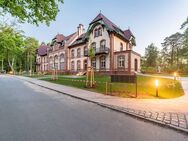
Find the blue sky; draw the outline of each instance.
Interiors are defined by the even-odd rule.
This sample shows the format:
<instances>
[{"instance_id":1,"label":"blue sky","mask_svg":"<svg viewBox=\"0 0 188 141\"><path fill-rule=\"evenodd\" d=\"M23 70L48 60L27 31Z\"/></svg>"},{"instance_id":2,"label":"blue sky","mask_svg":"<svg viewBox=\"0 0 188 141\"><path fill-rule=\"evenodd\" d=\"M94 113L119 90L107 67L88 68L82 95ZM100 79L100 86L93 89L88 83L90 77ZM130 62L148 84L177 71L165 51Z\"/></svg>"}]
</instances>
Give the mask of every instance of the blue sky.
<instances>
[{"instance_id":1,"label":"blue sky","mask_svg":"<svg viewBox=\"0 0 188 141\"><path fill-rule=\"evenodd\" d=\"M137 46L133 49L136 51L143 55L144 55L145 49L150 43L154 43L156 45L160 48L164 38L176 32L181 31L180 28L181 25L185 20L188 15L188 0L64 0L64 4L60 6L60 11L57 16L56 21L52 22L49 27L41 23L38 27L30 24L25 23L20 25L20 28L24 31L27 36L31 36L36 38L41 42L50 42L53 37L58 33L62 33L66 36L76 31L78 24L81 23L87 28L92 19L94 19L101 10L104 15L117 25L123 30L129 28L131 29L136 38Z\"/></svg>"}]
</instances>

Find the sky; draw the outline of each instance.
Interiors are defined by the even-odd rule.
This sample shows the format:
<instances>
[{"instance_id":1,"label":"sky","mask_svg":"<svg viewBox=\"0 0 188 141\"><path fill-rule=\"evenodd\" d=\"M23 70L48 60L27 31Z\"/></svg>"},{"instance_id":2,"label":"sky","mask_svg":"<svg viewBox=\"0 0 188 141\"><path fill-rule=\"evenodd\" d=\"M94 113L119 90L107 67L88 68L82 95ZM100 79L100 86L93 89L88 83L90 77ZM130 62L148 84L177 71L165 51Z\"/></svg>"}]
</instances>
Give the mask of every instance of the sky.
<instances>
[{"instance_id":1,"label":"sky","mask_svg":"<svg viewBox=\"0 0 188 141\"><path fill-rule=\"evenodd\" d=\"M20 25L20 29L24 31L26 36L34 37L40 41L38 42L51 42L52 38L58 33L63 34L66 36L76 31L77 27L80 23L84 25L86 30L89 24L100 12L104 15L123 30L130 28L136 38L137 46L133 49L142 55L145 53L145 49L149 44L154 43L157 47L161 48L161 44L165 37L169 36L174 33L179 32L184 32L180 28L181 24L185 21L188 15L188 0L64 0L64 4L59 7L60 11L57 16L55 21L51 22L50 26L46 26L45 24L40 24L37 28L37 26L26 23Z\"/></svg>"}]
</instances>

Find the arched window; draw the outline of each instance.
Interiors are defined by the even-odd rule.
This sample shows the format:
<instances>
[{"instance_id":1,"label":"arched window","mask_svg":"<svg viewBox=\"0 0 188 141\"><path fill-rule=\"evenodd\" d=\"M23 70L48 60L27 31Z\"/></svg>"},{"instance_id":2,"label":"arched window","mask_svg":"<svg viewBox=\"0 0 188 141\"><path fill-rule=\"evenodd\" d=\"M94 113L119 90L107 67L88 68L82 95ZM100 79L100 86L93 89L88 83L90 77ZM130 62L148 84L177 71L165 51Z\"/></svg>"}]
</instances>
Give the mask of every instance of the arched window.
<instances>
[{"instance_id":1,"label":"arched window","mask_svg":"<svg viewBox=\"0 0 188 141\"><path fill-rule=\"evenodd\" d=\"M101 40L100 43L100 49L103 50L105 49L106 45L106 40Z\"/></svg>"},{"instance_id":2,"label":"arched window","mask_svg":"<svg viewBox=\"0 0 188 141\"><path fill-rule=\"evenodd\" d=\"M72 61L71 64L71 69L73 72L75 67L74 66L74 61Z\"/></svg>"},{"instance_id":3,"label":"arched window","mask_svg":"<svg viewBox=\"0 0 188 141\"><path fill-rule=\"evenodd\" d=\"M134 61L134 67L135 71L138 71L138 60L136 58Z\"/></svg>"},{"instance_id":4,"label":"arched window","mask_svg":"<svg viewBox=\"0 0 188 141\"><path fill-rule=\"evenodd\" d=\"M78 58L81 57L81 49L79 47L77 50L77 56Z\"/></svg>"},{"instance_id":5,"label":"arched window","mask_svg":"<svg viewBox=\"0 0 188 141\"><path fill-rule=\"evenodd\" d=\"M94 41L91 45L91 46L96 52L96 43Z\"/></svg>"},{"instance_id":6,"label":"arched window","mask_svg":"<svg viewBox=\"0 0 188 141\"><path fill-rule=\"evenodd\" d=\"M79 59L77 62L77 70L80 71L81 69L81 61Z\"/></svg>"},{"instance_id":7,"label":"arched window","mask_svg":"<svg viewBox=\"0 0 188 141\"><path fill-rule=\"evenodd\" d=\"M65 57L63 53L60 55L60 69L63 70L64 70L64 69L65 65L64 67L65 61Z\"/></svg>"},{"instance_id":8,"label":"arched window","mask_svg":"<svg viewBox=\"0 0 188 141\"><path fill-rule=\"evenodd\" d=\"M105 69L106 67L106 57L105 56L101 56L100 59L100 67L101 69Z\"/></svg>"},{"instance_id":9,"label":"arched window","mask_svg":"<svg viewBox=\"0 0 188 141\"><path fill-rule=\"evenodd\" d=\"M102 28L100 26L98 29L98 36L102 36Z\"/></svg>"},{"instance_id":10,"label":"arched window","mask_svg":"<svg viewBox=\"0 0 188 141\"><path fill-rule=\"evenodd\" d=\"M57 54L54 58L54 66L57 71L58 68L58 58Z\"/></svg>"},{"instance_id":11,"label":"arched window","mask_svg":"<svg viewBox=\"0 0 188 141\"><path fill-rule=\"evenodd\" d=\"M98 37L98 30L97 27L94 31L94 37Z\"/></svg>"},{"instance_id":12,"label":"arched window","mask_svg":"<svg viewBox=\"0 0 188 141\"><path fill-rule=\"evenodd\" d=\"M123 51L123 43L120 43L120 51Z\"/></svg>"},{"instance_id":13,"label":"arched window","mask_svg":"<svg viewBox=\"0 0 188 141\"><path fill-rule=\"evenodd\" d=\"M125 67L125 56L123 55L119 56L118 57L118 67L120 68Z\"/></svg>"},{"instance_id":14,"label":"arched window","mask_svg":"<svg viewBox=\"0 0 188 141\"><path fill-rule=\"evenodd\" d=\"M71 52L71 58L74 58L75 56L74 49L72 49Z\"/></svg>"},{"instance_id":15,"label":"arched window","mask_svg":"<svg viewBox=\"0 0 188 141\"><path fill-rule=\"evenodd\" d=\"M87 56L88 54L88 50L86 45L84 48L84 56Z\"/></svg>"},{"instance_id":16,"label":"arched window","mask_svg":"<svg viewBox=\"0 0 188 141\"><path fill-rule=\"evenodd\" d=\"M96 69L96 58L93 58L91 63L93 64L91 64L94 69Z\"/></svg>"}]
</instances>

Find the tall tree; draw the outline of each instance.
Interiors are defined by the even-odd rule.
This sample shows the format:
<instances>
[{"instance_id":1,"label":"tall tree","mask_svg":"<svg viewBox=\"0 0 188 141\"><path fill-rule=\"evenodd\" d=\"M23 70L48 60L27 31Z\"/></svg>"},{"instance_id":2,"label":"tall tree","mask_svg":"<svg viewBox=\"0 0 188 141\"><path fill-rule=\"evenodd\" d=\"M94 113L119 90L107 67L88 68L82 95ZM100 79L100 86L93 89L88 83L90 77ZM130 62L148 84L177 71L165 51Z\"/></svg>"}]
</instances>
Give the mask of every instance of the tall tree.
<instances>
[{"instance_id":1,"label":"tall tree","mask_svg":"<svg viewBox=\"0 0 188 141\"><path fill-rule=\"evenodd\" d=\"M56 17L59 10L59 6L58 5L63 3L63 0L0 0L0 15L4 14L9 13L13 16L18 18L19 20L19 21L23 22L28 21L26 22L38 25L40 23L38 22L45 23L48 25L49 25L50 21L54 21Z\"/></svg>"},{"instance_id":2,"label":"tall tree","mask_svg":"<svg viewBox=\"0 0 188 141\"><path fill-rule=\"evenodd\" d=\"M2 56L4 56L7 63L8 63L7 67L8 66L10 67L12 72L16 71L15 70L14 66L16 61L20 59L19 53L20 54L22 52L24 43L24 38L22 34L18 31L12 27L5 25L0 27L0 47Z\"/></svg>"},{"instance_id":3,"label":"tall tree","mask_svg":"<svg viewBox=\"0 0 188 141\"><path fill-rule=\"evenodd\" d=\"M173 34L170 36L165 38L163 43L162 44L163 47L162 52L162 56L164 57L164 61L168 61L166 62L170 63L171 66L175 64L175 62L177 66L179 64L180 54L181 56L180 51L182 49L183 45L184 35L178 32L174 34Z\"/></svg>"},{"instance_id":4,"label":"tall tree","mask_svg":"<svg viewBox=\"0 0 188 141\"><path fill-rule=\"evenodd\" d=\"M184 47L183 48L182 53L185 57L186 58L188 59L188 16L186 20L181 26L181 29L185 29L184 34L185 39L184 43Z\"/></svg>"},{"instance_id":5,"label":"tall tree","mask_svg":"<svg viewBox=\"0 0 188 141\"><path fill-rule=\"evenodd\" d=\"M158 54L159 52L157 47L153 44L153 43L149 45L145 50L145 65L148 67L156 67L157 63Z\"/></svg>"},{"instance_id":6,"label":"tall tree","mask_svg":"<svg viewBox=\"0 0 188 141\"><path fill-rule=\"evenodd\" d=\"M34 38L29 37L25 39L25 48L24 53L26 57L25 64L26 62L26 66L28 64L30 65L26 68L30 68L29 69L32 73L33 69L35 60L36 55L35 57L36 53L36 49L37 49L39 45L38 41Z\"/></svg>"}]
</instances>

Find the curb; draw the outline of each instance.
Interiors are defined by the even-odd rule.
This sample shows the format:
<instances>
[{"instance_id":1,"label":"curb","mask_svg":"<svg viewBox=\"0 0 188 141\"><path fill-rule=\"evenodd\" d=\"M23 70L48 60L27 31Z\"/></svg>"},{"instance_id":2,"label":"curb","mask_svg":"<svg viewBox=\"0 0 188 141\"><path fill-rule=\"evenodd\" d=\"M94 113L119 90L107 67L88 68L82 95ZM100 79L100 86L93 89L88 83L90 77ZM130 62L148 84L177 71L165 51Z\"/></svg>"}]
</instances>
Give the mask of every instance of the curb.
<instances>
[{"instance_id":1,"label":"curb","mask_svg":"<svg viewBox=\"0 0 188 141\"><path fill-rule=\"evenodd\" d=\"M52 88L47 87L33 82L28 80L16 77L17 78L23 80L27 82L41 87L44 88L51 90L64 95L69 96L73 98L74 98L85 101L98 105L102 107L107 108L111 110L125 114L134 118L137 118L141 120L148 121L152 123L156 124L160 126L163 126L167 128L182 132L187 134L188 132L188 128L183 128L170 124L163 122L159 120L150 118L151 117L146 117L144 113L144 115L140 115L139 113L136 113L134 109L120 107L111 105L105 104L98 102L90 100L76 96L66 93L62 92L63 91L56 90ZM142 111L145 113L146 113L146 111Z\"/></svg>"}]
</instances>

